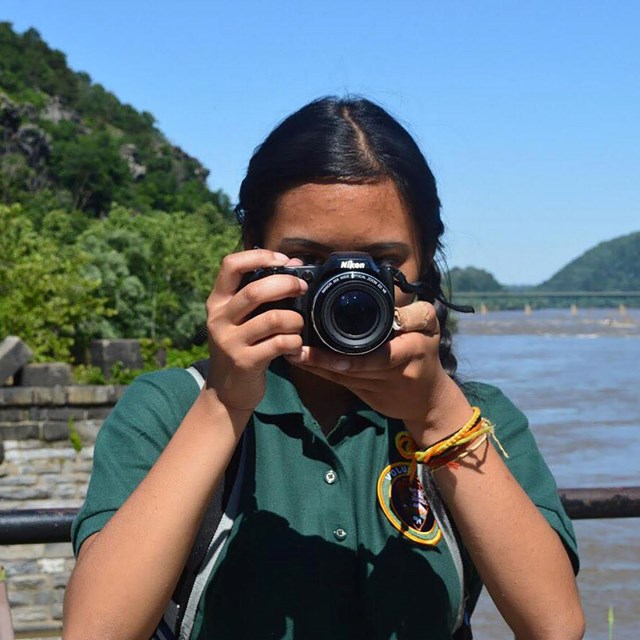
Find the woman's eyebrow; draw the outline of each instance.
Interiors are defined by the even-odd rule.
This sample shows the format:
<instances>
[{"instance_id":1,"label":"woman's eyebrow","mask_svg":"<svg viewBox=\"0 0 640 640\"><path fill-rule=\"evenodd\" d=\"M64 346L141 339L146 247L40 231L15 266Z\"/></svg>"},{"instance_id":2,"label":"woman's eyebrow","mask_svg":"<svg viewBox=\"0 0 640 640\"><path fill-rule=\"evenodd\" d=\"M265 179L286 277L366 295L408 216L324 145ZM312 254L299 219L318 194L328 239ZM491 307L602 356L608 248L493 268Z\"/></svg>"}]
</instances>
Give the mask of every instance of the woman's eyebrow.
<instances>
[{"instance_id":1,"label":"woman's eyebrow","mask_svg":"<svg viewBox=\"0 0 640 640\"><path fill-rule=\"evenodd\" d=\"M285 250L288 248L303 249L312 251L327 252L331 252L333 247L304 238L288 237L282 239L279 245L279 250Z\"/></svg>"},{"instance_id":2,"label":"woman's eyebrow","mask_svg":"<svg viewBox=\"0 0 640 640\"><path fill-rule=\"evenodd\" d=\"M288 248L302 249L325 253L330 253L336 249L334 247L305 238L289 237L281 240L279 247L282 251ZM406 254L410 253L410 248L405 242L398 242L390 241L388 242L379 242L371 244L354 246L353 251L360 251L371 254L378 254L388 252L396 252Z\"/></svg>"},{"instance_id":3,"label":"woman's eyebrow","mask_svg":"<svg viewBox=\"0 0 640 640\"><path fill-rule=\"evenodd\" d=\"M359 250L372 254L391 252L396 252L406 254L410 253L410 248L406 243L389 241L391 242L380 242L359 247Z\"/></svg>"}]
</instances>

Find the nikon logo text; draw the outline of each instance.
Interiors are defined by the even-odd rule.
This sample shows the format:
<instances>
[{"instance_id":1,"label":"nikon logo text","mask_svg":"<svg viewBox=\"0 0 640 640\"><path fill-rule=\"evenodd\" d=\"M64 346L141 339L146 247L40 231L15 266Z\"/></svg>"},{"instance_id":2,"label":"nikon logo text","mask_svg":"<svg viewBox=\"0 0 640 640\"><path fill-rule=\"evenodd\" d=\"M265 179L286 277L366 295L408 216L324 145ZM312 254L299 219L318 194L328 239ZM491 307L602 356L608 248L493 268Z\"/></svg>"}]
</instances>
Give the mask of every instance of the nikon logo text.
<instances>
[{"instance_id":1,"label":"nikon logo text","mask_svg":"<svg viewBox=\"0 0 640 640\"><path fill-rule=\"evenodd\" d=\"M341 261L340 268L353 269L360 269L365 268L365 263L363 262L355 262L352 260L343 260L345 261Z\"/></svg>"}]
</instances>

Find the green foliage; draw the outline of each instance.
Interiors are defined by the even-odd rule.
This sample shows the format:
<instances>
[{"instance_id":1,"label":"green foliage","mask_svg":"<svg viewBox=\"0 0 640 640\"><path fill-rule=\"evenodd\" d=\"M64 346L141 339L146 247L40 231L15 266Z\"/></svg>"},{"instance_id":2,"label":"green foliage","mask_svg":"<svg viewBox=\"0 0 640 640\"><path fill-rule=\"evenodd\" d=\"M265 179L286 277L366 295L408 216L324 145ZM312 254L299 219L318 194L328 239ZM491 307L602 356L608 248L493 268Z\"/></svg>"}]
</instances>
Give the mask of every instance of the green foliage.
<instances>
[{"instance_id":1,"label":"green foliage","mask_svg":"<svg viewBox=\"0 0 640 640\"><path fill-rule=\"evenodd\" d=\"M93 257L86 273L101 282L100 290L116 313L111 319L98 318L91 333L105 337L140 338L168 338L178 346L188 345L197 327L205 318L204 303L213 283L223 256L233 251L238 241L237 230L224 222L220 213L209 205L193 213L177 213L155 212L141 215L122 207L114 207L105 219L95 221L79 238L79 246Z\"/></svg>"},{"instance_id":2,"label":"green foliage","mask_svg":"<svg viewBox=\"0 0 640 640\"><path fill-rule=\"evenodd\" d=\"M179 368L186 368L198 361L208 357L208 350L206 346L193 346L183 349L173 347L170 340L164 339L157 341L141 339L141 347L144 366L140 369L127 369L119 362L112 367L109 375L105 376L101 368L91 365L80 364L73 367L73 376L75 384L101 385L108 384L128 384L140 374L164 367Z\"/></svg>"},{"instance_id":3,"label":"green foliage","mask_svg":"<svg viewBox=\"0 0 640 640\"><path fill-rule=\"evenodd\" d=\"M449 272L449 277L453 293L461 291L465 292L478 291L488 292L489 291L502 291L504 288L495 278L492 274L485 270L473 267L460 268L454 267Z\"/></svg>"},{"instance_id":4,"label":"green foliage","mask_svg":"<svg viewBox=\"0 0 640 640\"><path fill-rule=\"evenodd\" d=\"M144 371L158 366L159 350L165 350L169 361L193 360L189 342L205 315L204 304L218 271L221 257L235 249L238 239L229 198L221 191L210 191L205 182L208 172L199 162L168 142L156 127L153 115L121 103L112 92L92 80L89 75L70 70L64 54L49 47L34 28L17 34L9 23L0 22L0 273L0 335L18 334L34 349L37 360L68 360L84 352L91 338L148 338ZM93 367L79 367L74 375L85 382L126 382L139 373L116 367L107 377Z\"/></svg>"},{"instance_id":5,"label":"green foliage","mask_svg":"<svg viewBox=\"0 0 640 640\"><path fill-rule=\"evenodd\" d=\"M36 195L43 191L47 193L50 208L79 209L94 217L104 216L114 202L145 212L156 210L194 212L203 205L212 204L226 219L233 217L229 200L223 193L210 191L205 182L208 172L197 160L170 144L157 128L152 114L138 111L130 105L121 103L116 96L101 85L93 82L88 74L70 70L64 53L50 48L33 28L20 35L14 32L10 23L0 21L0 117L6 107L11 118L0 118L0 201L9 204L19 202L31 209L37 206L44 210ZM34 128L37 138L47 141L37 153L29 155L17 141L18 129L26 125Z\"/></svg>"},{"instance_id":6,"label":"green foliage","mask_svg":"<svg viewBox=\"0 0 640 640\"><path fill-rule=\"evenodd\" d=\"M169 348L166 352L166 367L172 367L185 368L190 366L195 362L209 357L208 347L204 345L202 346L193 346L187 349L181 349Z\"/></svg>"},{"instance_id":7,"label":"green foliage","mask_svg":"<svg viewBox=\"0 0 640 640\"><path fill-rule=\"evenodd\" d=\"M80 453L83 447L83 443L74 423L73 417L69 417L68 423L69 435L69 439L72 446L76 453Z\"/></svg>"},{"instance_id":8,"label":"green foliage","mask_svg":"<svg viewBox=\"0 0 640 640\"><path fill-rule=\"evenodd\" d=\"M55 145L51 165L60 186L68 190L72 195L72 207L98 215L108 209L113 200L126 193L126 186L129 178L127 166L119 151L118 141L105 132L96 132L67 141L60 141Z\"/></svg>"},{"instance_id":9,"label":"green foliage","mask_svg":"<svg viewBox=\"0 0 640 640\"><path fill-rule=\"evenodd\" d=\"M233 217L230 200L222 191L210 191L205 182L208 172L199 162L168 142L156 127L153 115L121 103L112 92L92 80L89 75L69 69L64 53L50 48L34 28L17 34L9 23L0 22L0 269L0 335L18 334L32 347L38 360L69 360L83 353L92 338L144 338L144 371L157 367L163 350L170 364L187 363L202 357L190 348L192 335L205 317L204 303L217 274L221 258L237 246L238 230L230 224ZM106 378L99 369L83 366L75 368L76 379L89 383L126 383L141 372L115 367Z\"/></svg>"},{"instance_id":10,"label":"green foliage","mask_svg":"<svg viewBox=\"0 0 640 640\"><path fill-rule=\"evenodd\" d=\"M562 269L550 279L539 286L540 290L555 291L640 291L640 231L601 243L589 250Z\"/></svg>"},{"instance_id":11,"label":"green foliage","mask_svg":"<svg viewBox=\"0 0 640 640\"><path fill-rule=\"evenodd\" d=\"M147 338L153 341L152 349L189 346L197 328L205 319L205 302L217 274L222 257L233 251L238 241L238 233L211 204L193 213L159 213L139 214L123 207L114 207L105 218L91 221L81 214L67 214L59 209L31 217L18 205L0 206L0 320L0 335L19 334L34 350L38 360L69 359L72 353L81 353L91 338ZM112 376L121 379L129 374L120 371Z\"/></svg>"},{"instance_id":12,"label":"green foliage","mask_svg":"<svg viewBox=\"0 0 640 640\"><path fill-rule=\"evenodd\" d=\"M613 640L614 615L614 611L613 606L609 606L608 615L607 622L608 620L608 636L609 640Z\"/></svg>"},{"instance_id":13,"label":"green foliage","mask_svg":"<svg viewBox=\"0 0 640 640\"><path fill-rule=\"evenodd\" d=\"M68 69L65 56L62 52L50 49L35 29L31 28L21 35L15 33L10 23L0 21L0 67L3 88L15 95L30 90L39 90L50 95L59 95L70 101L77 99L77 84L74 74Z\"/></svg>"},{"instance_id":14,"label":"green foliage","mask_svg":"<svg viewBox=\"0 0 640 640\"><path fill-rule=\"evenodd\" d=\"M117 362L111 367L110 374L106 379L107 384L122 385L128 385L139 375L144 372L144 369L140 370L132 369L123 366L121 362Z\"/></svg>"},{"instance_id":15,"label":"green foliage","mask_svg":"<svg viewBox=\"0 0 640 640\"><path fill-rule=\"evenodd\" d=\"M80 364L73 367L73 379L75 384L86 385L103 385L107 383L101 368L96 366L90 365Z\"/></svg>"},{"instance_id":16,"label":"green foliage","mask_svg":"<svg viewBox=\"0 0 640 640\"><path fill-rule=\"evenodd\" d=\"M72 345L83 333L85 320L89 317L108 318L110 313L98 291L99 282L87 275L85 269L90 257L73 246L69 247L57 243L54 238L37 233L32 222L19 205L8 207L0 204L0 330L0 335L18 335L30 345L39 361L69 359Z\"/></svg>"}]
</instances>

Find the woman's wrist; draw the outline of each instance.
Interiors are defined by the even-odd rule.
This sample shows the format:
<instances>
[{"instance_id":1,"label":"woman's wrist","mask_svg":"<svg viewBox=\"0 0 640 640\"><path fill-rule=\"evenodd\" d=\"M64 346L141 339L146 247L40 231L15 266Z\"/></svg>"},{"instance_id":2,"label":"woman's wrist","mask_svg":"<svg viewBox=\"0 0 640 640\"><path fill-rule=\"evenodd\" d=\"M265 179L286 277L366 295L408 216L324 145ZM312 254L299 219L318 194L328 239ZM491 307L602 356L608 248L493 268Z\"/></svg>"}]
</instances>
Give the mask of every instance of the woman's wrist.
<instances>
[{"instance_id":1,"label":"woman's wrist","mask_svg":"<svg viewBox=\"0 0 640 640\"><path fill-rule=\"evenodd\" d=\"M253 411L248 409L231 407L224 403L219 397L217 392L214 388L205 386L202 390L193 408L203 417L205 422L218 425L226 423L230 424L237 437L239 437L248 423Z\"/></svg>"},{"instance_id":2,"label":"woman's wrist","mask_svg":"<svg viewBox=\"0 0 640 640\"><path fill-rule=\"evenodd\" d=\"M473 410L459 386L442 369L442 374L438 376L438 380L432 386L431 396L428 400L428 408L424 416L419 419L404 421L406 427L412 436L418 448L423 449L431 446L437 442L450 436L464 425L472 416Z\"/></svg>"}]
</instances>

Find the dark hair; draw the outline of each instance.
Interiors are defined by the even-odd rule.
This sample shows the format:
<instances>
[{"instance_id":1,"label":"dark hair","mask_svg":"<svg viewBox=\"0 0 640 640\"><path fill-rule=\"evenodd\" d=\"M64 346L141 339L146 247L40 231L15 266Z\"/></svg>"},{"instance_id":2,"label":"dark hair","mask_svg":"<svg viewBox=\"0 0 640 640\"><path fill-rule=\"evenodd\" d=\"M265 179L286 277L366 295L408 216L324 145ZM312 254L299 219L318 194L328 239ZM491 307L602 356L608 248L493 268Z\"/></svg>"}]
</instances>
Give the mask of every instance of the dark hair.
<instances>
[{"instance_id":1,"label":"dark hair","mask_svg":"<svg viewBox=\"0 0 640 640\"><path fill-rule=\"evenodd\" d=\"M236 215L241 226L245 246L262 245L266 224L273 214L278 197L291 188L311 182L340 182L361 183L376 182L389 178L393 180L419 232L424 258L420 277L434 293L444 297L441 285L441 274L434 255L442 250L441 237L444 231L435 179L421 151L407 130L381 107L364 98L344 99L326 97L312 102L286 118L255 151L250 161L246 176L241 184ZM446 371L454 377L457 363L451 348L451 334L446 325L448 308L435 301L441 328L440 359Z\"/></svg>"}]
</instances>

